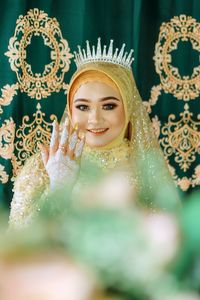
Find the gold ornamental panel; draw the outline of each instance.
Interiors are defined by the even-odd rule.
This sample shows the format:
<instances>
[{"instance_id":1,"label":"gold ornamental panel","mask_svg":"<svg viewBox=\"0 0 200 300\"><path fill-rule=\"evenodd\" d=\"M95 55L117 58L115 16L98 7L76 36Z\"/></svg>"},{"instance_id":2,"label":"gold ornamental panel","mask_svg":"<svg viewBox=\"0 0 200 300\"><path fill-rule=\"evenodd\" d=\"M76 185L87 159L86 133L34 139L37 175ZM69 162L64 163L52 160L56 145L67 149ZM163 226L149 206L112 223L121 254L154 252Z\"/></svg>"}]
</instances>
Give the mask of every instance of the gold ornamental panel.
<instances>
[{"instance_id":1,"label":"gold ornamental panel","mask_svg":"<svg viewBox=\"0 0 200 300\"><path fill-rule=\"evenodd\" d=\"M17 160L13 158L15 165L18 161L18 165L21 165L21 163L24 163L26 159L38 151L38 143L41 143L46 145L49 144L52 128L52 122L58 118L54 115L50 115L50 122L45 121L45 113L41 111L41 105L38 103L36 107L37 109L35 113L33 115L33 121L30 121L30 117L28 115L24 116L22 120L22 124L19 127L16 132L16 137L15 148L17 151Z\"/></svg>"},{"instance_id":2,"label":"gold ornamental panel","mask_svg":"<svg viewBox=\"0 0 200 300\"><path fill-rule=\"evenodd\" d=\"M10 38L8 50L4 55L8 56L11 68L16 73L20 90L25 93L31 98L38 100L49 97L53 92L59 92L63 87L64 75L69 70L70 60L73 56L70 52L67 40L63 38L59 25L56 18L51 18L43 11L36 8L29 10L25 16L20 15L17 21L14 36ZM50 47L50 53L51 63L44 65L43 73L33 73L31 65L27 61L27 47L31 44L33 36L37 36L42 37L45 46Z\"/></svg>"},{"instance_id":3,"label":"gold ornamental panel","mask_svg":"<svg viewBox=\"0 0 200 300\"><path fill-rule=\"evenodd\" d=\"M171 93L179 100L190 101L188 100L196 99L200 94L200 65L193 68L193 72L191 76L181 76L178 68L174 67L172 63L172 51L178 51L179 46L178 45L180 41L185 42L190 42L192 46L193 50L200 52L200 24L195 19L190 16L180 15L173 18L168 22L161 25L158 42L156 44L155 50L155 54L154 58L156 71L159 75L163 90L167 93Z\"/></svg>"},{"instance_id":4,"label":"gold ornamental panel","mask_svg":"<svg viewBox=\"0 0 200 300\"><path fill-rule=\"evenodd\" d=\"M160 82L151 88L150 100L143 102L149 114L152 114L153 106L157 105L158 100L162 97L163 93L170 93L178 101L182 100L186 102L197 99L200 95L200 63L192 69L192 74L186 74L186 76L181 76L181 70L173 65L173 54L181 54L180 44L183 42L188 46L192 46L192 51L200 53L200 23L195 20L192 16L181 15L175 16L168 22L162 23L159 34L158 40L155 46L155 53L153 58L155 62L155 69L160 78ZM197 162L200 152L200 115L194 116L194 113L190 110L189 105L185 102L184 110L180 115L170 114L168 120L165 124L161 124L157 115L151 117L154 130L162 148L172 176L175 182L183 191L187 191L190 187L194 187L200 184L200 166ZM174 166L170 165L170 159L174 159ZM187 174L192 169L193 174L188 177ZM178 169L184 174L178 175Z\"/></svg>"},{"instance_id":5,"label":"gold ornamental panel","mask_svg":"<svg viewBox=\"0 0 200 300\"><path fill-rule=\"evenodd\" d=\"M176 121L176 117L174 114L170 114L168 118L168 122L163 126L161 131L164 137L160 139L160 143L164 150L164 154L166 158L170 157L171 155L175 155L175 161L184 172L188 170L191 165L196 159L196 154L200 154L200 113L197 117L197 121L192 120L193 113L189 111L189 105L185 104L184 108L184 112L180 114L181 119Z\"/></svg>"}]
</instances>

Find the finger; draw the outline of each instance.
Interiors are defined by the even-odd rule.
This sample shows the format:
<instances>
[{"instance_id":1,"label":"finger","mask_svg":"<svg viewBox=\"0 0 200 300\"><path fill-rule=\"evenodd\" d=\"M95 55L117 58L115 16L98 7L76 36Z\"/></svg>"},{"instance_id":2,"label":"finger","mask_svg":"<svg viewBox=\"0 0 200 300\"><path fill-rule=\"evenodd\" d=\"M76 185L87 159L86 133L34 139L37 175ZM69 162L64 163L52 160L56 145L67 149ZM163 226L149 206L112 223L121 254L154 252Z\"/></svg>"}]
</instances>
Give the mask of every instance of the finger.
<instances>
[{"instance_id":1,"label":"finger","mask_svg":"<svg viewBox=\"0 0 200 300\"><path fill-rule=\"evenodd\" d=\"M66 119L64 124L62 132L60 141L58 149L58 152L60 152L60 151L65 155L67 151L67 143L69 135L69 123L68 119Z\"/></svg>"},{"instance_id":2,"label":"finger","mask_svg":"<svg viewBox=\"0 0 200 300\"><path fill-rule=\"evenodd\" d=\"M79 160L81 157L85 143L85 135L86 134L82 133L78 136L80 136L80 140L78 141L75 149L74 154L75 159Z\"/></svg>"},{"instance_id":3,"label":"finger","mask_svg":"<svg viewBox=\"0 0 200 300\"><path fill-rule=\"evenodd\" d=\"M66 118L64 124L64 126L61 137L60 144L66 144L69 136L69 120L70 119Z\"/></svg>"},{"instance_id":4,"label":"finger","mask_svg":"<svg viewBox=\"0 0 200 300\"><path fill-rule=\"evenodd\" d=\"M53 124L53 128L50 144L50 156L54 155L56 152L58 148L59 142L59 126L57 121L54 121Z\"/></svg>"},{"instance_id":5,"label":"finger","mask_svg":"<svg viewBox=\"0 0 200 300\"><path fill-rule=\"evenodd\" d=\"M47 164L49 156L49 152L48 147L42 144L38 144L38 148L40 149L41 153L42 159L44 166Z\"/></svg>"},{"instance_id":6,"label":"finger","mask_svg":"<svg viewBox=\"0 0 200 300\"><path fill-rule=\"evenodd\" d=\"M67 143L69 135L69 119L66 117L64 124L62 126L62 130L61 134L60 141L58 148L57 153L58 156L62 156L66 154L67 150Z\"/></svg>"},{"instance_id":7,"label":"finger","mask_svg":"<svg viewBox=\"0 0 200 300\"><path fill-rule=\"evenodd\" d=\"M78 140L78 133L79 135L78 128L78 124L76 124L73 131L72 130L72 134L69 137L68 146L67 153L70 158L73 159L74 155L74 151L76 147Z\"/></svg>"}]
</instances>

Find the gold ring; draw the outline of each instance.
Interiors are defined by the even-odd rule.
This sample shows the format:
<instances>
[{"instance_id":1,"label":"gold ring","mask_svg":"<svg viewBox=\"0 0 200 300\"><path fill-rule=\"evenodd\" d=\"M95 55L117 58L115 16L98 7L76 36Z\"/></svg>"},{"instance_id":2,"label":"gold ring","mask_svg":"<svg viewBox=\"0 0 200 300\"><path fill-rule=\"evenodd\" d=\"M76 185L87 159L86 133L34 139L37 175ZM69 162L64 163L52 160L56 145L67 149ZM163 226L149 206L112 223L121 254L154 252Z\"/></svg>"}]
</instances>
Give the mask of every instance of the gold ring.
<instances>
[{"instance_id":1,"label":"gold ring","mask_svg":"<svg viewBox=\"0 0 200 300\"><path fill-rule=\"evenodd\" d=\"M60 145L59 148L62 152L63 153L65 153L66 149L67 148L63 145Z\"/></svg>"}]
</instances>

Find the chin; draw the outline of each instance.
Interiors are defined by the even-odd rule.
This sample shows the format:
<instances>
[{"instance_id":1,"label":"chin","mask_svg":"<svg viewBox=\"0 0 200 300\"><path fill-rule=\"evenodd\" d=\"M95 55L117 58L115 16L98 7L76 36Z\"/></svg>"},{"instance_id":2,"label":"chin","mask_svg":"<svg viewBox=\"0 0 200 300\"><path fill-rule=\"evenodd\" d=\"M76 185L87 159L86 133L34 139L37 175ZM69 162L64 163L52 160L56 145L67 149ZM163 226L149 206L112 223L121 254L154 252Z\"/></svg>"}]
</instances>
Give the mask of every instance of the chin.
<instances>
[{"instance_id":1,"label":"chin","mask_svg":"<svg viewBox=\"0 0 200 300\"><path fill-rule=\"evenodd\" d=\"M88 142L86 138L86 143L89 147L93 148L100 147L104 147L110 143L111 142L106 142L100 141L102 142L98 141L100 142L91 141L90 139Z\"/></svg>"},{"instance_id":2,"label":"chin","mask_svg":"<svg viewBox=\"0 0 200 300\"><path fill-rule=\"evenodd\" d=\"M86 143L89 147L93 148L100 147L98 148L103 147L105 147L111 143L116 138L115 134L114 136L107 135L105 134L104 136L94 137L89 134L87 135L86 133Z\"/></svg>"}]
</instances>

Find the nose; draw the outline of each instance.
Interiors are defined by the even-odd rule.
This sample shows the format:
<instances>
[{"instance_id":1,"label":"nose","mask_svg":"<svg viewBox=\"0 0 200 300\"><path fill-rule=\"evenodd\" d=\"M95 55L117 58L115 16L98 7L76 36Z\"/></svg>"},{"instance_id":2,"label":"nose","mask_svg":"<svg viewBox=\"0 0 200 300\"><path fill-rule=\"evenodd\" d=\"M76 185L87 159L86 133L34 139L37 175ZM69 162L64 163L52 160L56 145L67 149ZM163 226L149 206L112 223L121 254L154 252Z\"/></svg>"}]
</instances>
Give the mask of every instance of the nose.
<instances>
[{"instance_id":1,"label":"nose","mask_svg":"<svg viewBox=\"0 0 200 300\"><path fill-rule=\"evenodd\" d=\"M88 123L93 124L98 124L102 122L103 118L102 114L100 109L96 108L97 109L92 109L89 114L88 119Z\"/></svg>"}]
</instances>

